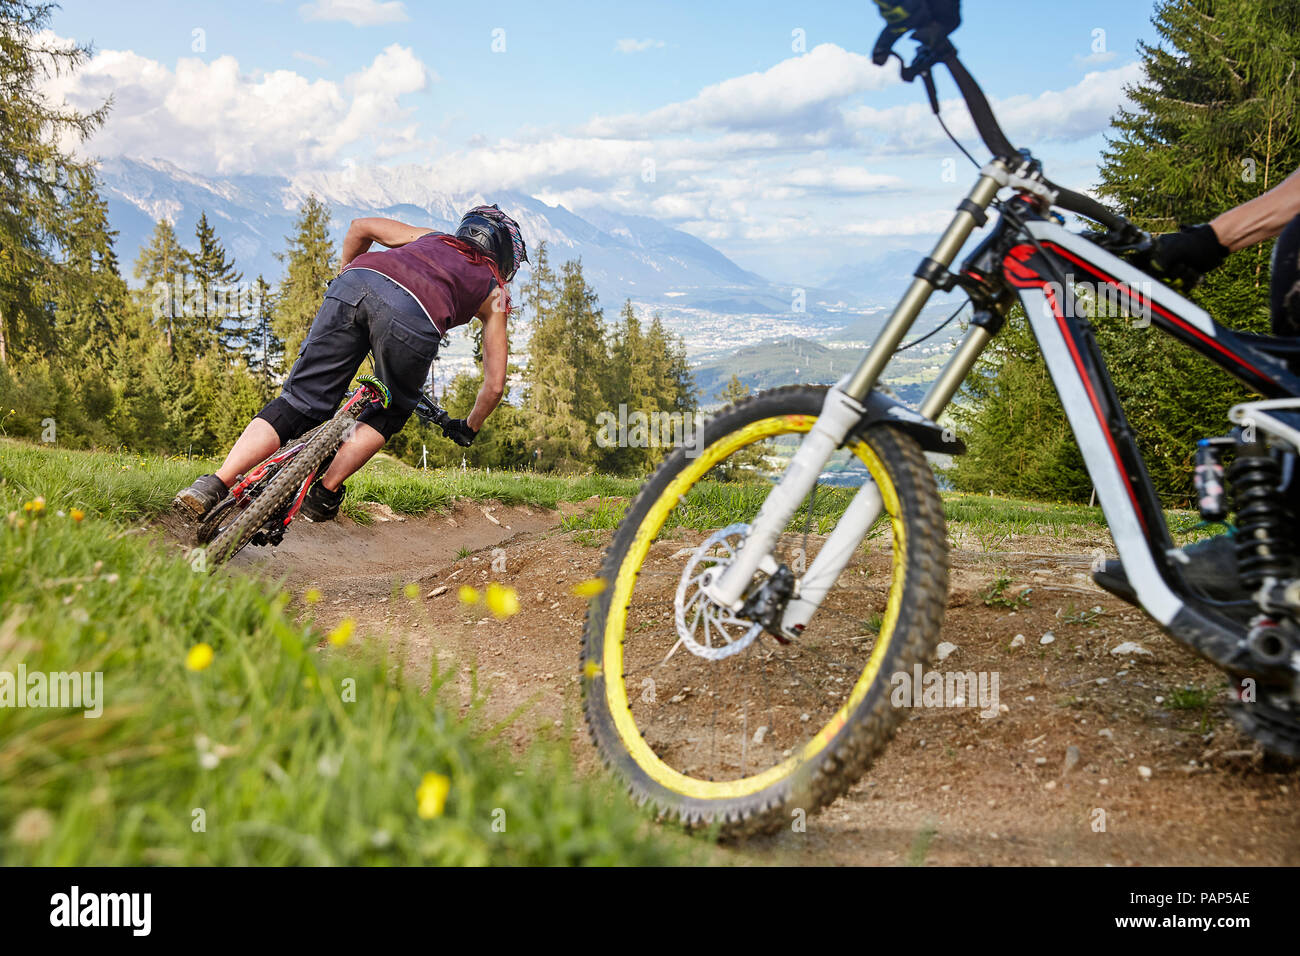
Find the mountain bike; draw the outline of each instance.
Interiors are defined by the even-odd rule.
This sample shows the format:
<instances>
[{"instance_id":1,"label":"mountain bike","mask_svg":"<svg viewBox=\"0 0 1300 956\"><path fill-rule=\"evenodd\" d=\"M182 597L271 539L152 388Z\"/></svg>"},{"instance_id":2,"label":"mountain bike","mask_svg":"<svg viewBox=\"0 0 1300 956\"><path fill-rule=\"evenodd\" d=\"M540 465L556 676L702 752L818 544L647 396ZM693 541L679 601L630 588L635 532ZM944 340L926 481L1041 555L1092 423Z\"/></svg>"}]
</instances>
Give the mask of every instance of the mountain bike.
<instances>
[{"instance_id":1,"label":"mountain bike","mask_svg":"<svg viewBox=\"0 0 1300 956\"><path fill-rule=\"evenodd\" d=\"M240 476L197 529L197 537L211 565L223 564L248 545L277 546L299 511L313 480L327 470L338 448L349 439L361 413L374 404L386 408L391 398L388 388L375 376L358 376L358 387L348 396L334 417L286 444L247 474ZM422 421L445 429L451 417L423 390L415 412Z\"/></svg>"},{"instance_id":2,"label":"mountain bike","mask_svg":"<svg viewBox=\"0 0 1300 956\"><path fill-rule=\"evenodd\" d=\"M606 587L589 609L582 651L585 714L595 745L636 799L689 826L714 826L730 837L772 830L833 801L864 773L892 736L902 715L891 699L891 678L929 665L948 601L948 541L939 489L924 453L962 454L964 442L937 422L1017 303L1021 304L1087 467L1137 603L1169 634L1231 676L1242 700L1232 706L1239 725L1271 751L1300 756L1300 585L1294 529L1282 485L1295 469L1300 439L1300 343L1228 330L1159 276L1151 262L1152 238L1094 199L1050 182L1031 152L1011 146L983 93L945 37L929 42L921 43L902 77L923 80L934 114L940 112L932 71L941 64L955 80L982 140L993 154L858 366L832 387L793 386L767 391L728 407L706 423L692 445L675 449L647 482L619 525L601 568ZM1218 365L1264 398L1232 408L1233 433L1202 441L1195 454L1208 476L1223 475L1223 455L1234 456L1222 485L1207 481L1202 514L1220 521L1235 500L1238 562L1251 601L1214 601L1189 583L1148 472L1075 287L1083 281ZM881 377L934 292L964 290L973 306L969 327L914 410L880 391ZM977 227L988 232L957 268L952 263ZM1101 227L1071 232L1058 208ZM854 471L864 478L855 492L829 480ZM859 547L870 535L888 544L886 553Z\"/></svg>"}]
</instances>

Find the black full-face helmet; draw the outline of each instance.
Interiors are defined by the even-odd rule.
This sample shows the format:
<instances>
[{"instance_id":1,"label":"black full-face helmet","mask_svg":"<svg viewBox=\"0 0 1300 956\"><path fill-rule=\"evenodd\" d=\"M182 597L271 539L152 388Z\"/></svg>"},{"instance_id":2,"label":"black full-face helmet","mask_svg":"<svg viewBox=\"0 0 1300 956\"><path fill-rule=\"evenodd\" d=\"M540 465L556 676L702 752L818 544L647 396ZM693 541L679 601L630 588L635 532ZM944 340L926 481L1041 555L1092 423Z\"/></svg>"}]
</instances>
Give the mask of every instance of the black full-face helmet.
<instances>
[{"instance_id":1,"label":"black full-face helmet","mask_svg":"<svg viewBox=\"0 0 1300 956\"><path fill-rule=\"evenodd\" d=\"M494 205L474 207L464 215L454 235L471 243L493 258L497 265L502 280L507 283L512 280L521 262L528 262L525 244L517 222Z\"/></svg>"}]
</instances>

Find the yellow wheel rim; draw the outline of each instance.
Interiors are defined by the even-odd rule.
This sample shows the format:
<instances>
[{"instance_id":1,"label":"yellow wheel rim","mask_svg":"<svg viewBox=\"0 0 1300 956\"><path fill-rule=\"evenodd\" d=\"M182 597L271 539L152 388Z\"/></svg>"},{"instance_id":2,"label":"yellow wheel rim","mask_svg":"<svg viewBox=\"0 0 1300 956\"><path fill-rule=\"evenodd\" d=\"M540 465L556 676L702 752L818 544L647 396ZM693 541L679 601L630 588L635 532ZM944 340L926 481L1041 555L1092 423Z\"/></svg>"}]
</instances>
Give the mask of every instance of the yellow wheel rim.
<instances>
[{"instance_id":1,"label":"yellow wheel rim","mask_svg":"<svg viewBox=\"0 0 1300 956\"><path fill-rule=\"evenodd\" d=\"M812 761L827 748L868 693L891 643L900 609L906 562L906 541L897 492L883 463L864 440L851 447L878 486L893 530L892 576L889 595L877 642L863 670L843 705L798 752L759 774L728 781L707 781L682 774L661 760L648 745L636 726L623 677L623 646L627 613L639 570L653 542L669 516L691 488L718 463L744 446L781 434L809 432L817 416L787 415L758 420L710 445L678 474L655 502L639 527L615 578L604 632L602 660L606 701L622 743L638 765L657 783L684 796L705 800L737 798L754 794L792 775L797 768Z\"/></svg>"}]
</instances>

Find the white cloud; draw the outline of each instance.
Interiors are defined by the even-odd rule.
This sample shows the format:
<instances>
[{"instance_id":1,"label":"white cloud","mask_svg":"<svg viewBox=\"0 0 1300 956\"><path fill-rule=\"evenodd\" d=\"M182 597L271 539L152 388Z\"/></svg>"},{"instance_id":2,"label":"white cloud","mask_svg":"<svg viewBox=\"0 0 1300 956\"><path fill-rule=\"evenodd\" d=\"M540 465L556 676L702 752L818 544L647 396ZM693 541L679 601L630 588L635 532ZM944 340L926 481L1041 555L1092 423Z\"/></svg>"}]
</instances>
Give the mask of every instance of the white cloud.
<instances>
[{"instance_id":1,"label":"white cloud","mask_svg":"<svg viewBox=\"0 0 1300 956\"><path fill-rule=\"evenodd\" d=\"M293 56L296 59L311 63L319 67L324 68L330 66L330 61L322 57L301 51L294 51Z\"/></svg>"},{"instance_id":2,"label":"white cloud","mask_svg":"<svg viewBox=\"0 0 1300 956\"><path fill-rule=\"evenodd\" d=\"M437 78L408 48L394 43L378 54L369 66L339 82L309 79L291 70L245 73L231 55L205 62L192 57L178 60L174 69L130 51L101 50L76 73L47 79L46 95L82 109L94 108L112 96L113 108L105 125L82 149L87 155L160 157L189 170L219 174L287 172L337 162L351 150L363 149L372 157L390 157L422 146L402 97L424 89Z\"/></svg>"},{"instance_id":3,"label":"white cloud","mask_svg":"<svg viewBox=\"0 0 1300 956\"><path fill-rule=\"evenodd\" d=\"M627 54L643 52L653 48L662 48L666 45L663 40L624 38L616 41L614 48L616 52Z\"/></svg>"},{"instance_id":4,"label":"white cloud","mask_svg":"<svg viewBox=\"0 0 1300 956\"><path fill-rule=\"evenodd\" d=\"M407 98L438 79L410 48L394 43L344 81L312 80L290 69L246 72L233 57L179 60L172 67L128 51L101 51L79 73L46 81L52 95L84 110L115 97L108 123L86 147L89 154L160 158L196 172L284 174L300 186L318 181L355 192L352 204L382 206L401 200L424 205L438 192L486 197L513 188L581 213L595 207L658 217L728 250L747 249L774 256L793 239L836 235L851 244L876 244L881 237L934 234L946 223L964 184L942 180L937 159L953 153L920 93L905 105L877 108L863 95L899 83L895 71L878 69L864 56L827 43L768 68L703 87L696 95L645 112L595 118L567 129L523 132L496 141L480 135L456 151L433 154ZM1045 141L1076 143L1102 131L1125 98L1124 87L1141 79L1139 65L1091 71L1069 89L1003 98L994 105L1014 143L1034 146ZM346 162L359 162L380 174L388 163L423 153L426 163L367 193L375 178L339 170ZM977 144L961 100L944 102L945 119L969 147ZM1054 178L1086 186L1088 161L1075 150ZM322 2L312 9L386 9L396 4Z\"/></svg>"},{"instance_id":5,"label":"white cloud","mask_svg":"<svg viewBox=\"0 0 1300 956\"><path fill-rule=\"evenodd\" d=\"M928 235L940 232L953 220L954 212L951 208L926 210L894 217L874 217L844 224L844 232L850 236L867 237Z\"/></svg>"},{"instance_id":6,"label":"white cloud","mask_svg":"<svg viewBox=\"0 0 1300 956\"><path fill-rule=\"evenodd\" d=\"M743 77L749 94L723 104L708 90L689 100L643 114L593 121L572 132L556 132L530 140L487 143L436 159L430 174L437 182L457 191L520 189L576 211L599 207L658 217L722 247L758 248L795 238L838 236L851 243L873 244L882 238L932 235L946 226L963 185L942 179L935 157L952 152L924 101L883 109L854 106L847 92L855 84L843 76L834 81L798 57L802 82L791 80L789 68L776 74L791 82L787 98L832 111L839 120L821 128L793 129L778 120L763 128L742 128L739 117L762 114L770 71ZM1032 146L1042 141L1079 141L1104 129L1124 96L1123 87L1141 76L1136 64L1089 74L1069 89L1005 98L995 105L1014 141ZM974 134L960 99L945 103L945 118L974 149ZM850 64L853 56L828 47L823 54ZM653 161L654 179L642 178L648 161ZM1068 171L1082 179L1090 174L1071 167ZM830 203L837 214L825 215Z\"/></svg>"},{"instance_id":7,"label":"white cloud","mask_svg":"<svg viewBox=\"0 0 1300 956\"><path fill-rule=\"evenodd\" d=\"M1076 62L1083 64L1101 64L1113 61L1118 54L1114 51L1097 51L1085 56L1075 56Z\"/></svg>"},{"instance_id":8,"label":"white cloud","mask_svg":"<svg viewBox=\"0 0 1300 956\"><path fill-rule=\"evenodd\" d=\"M783 178L783 182L789 185L815 190L823 190L835 193L865 193L902 185L904 181L897 176L871 173L864 166L809 166L793 170Z\"/></svg>"},{"instance_id":9,"label":"white cloud","mask_svg":"<svg viewBox=\"0 0 1300 956\"><path fill-rule=\"evenodd\" d=\"M407 21L409 17L402 2L398 0L314 0L299 7L299 14L306 20L345 21L356 27Z\"/></svg>"},{"instance_id":10,"label":"white cloud","mask_svg":"<svg viewBox=\"0 0 1300 956\"><path fill-rule=\"evenodd\" d=\"M1081 140L1106 130L1116 109L1127 102L1125 87L1141 81L1142 65L1135 62L1108 70L1090 72L1069 89L990 100L1004 130L1013 143L1030 145L1047 140L1071 142ZM925 103L913 103L882 109L863 106L846 110L844 115L849 128L858 132L864 142L873 141L881 148L894 153L917 153L946 143L946 138ZM973 144L976 134L963 100L955 98L941 103L945 121L956 136L969 146Z\"/></svg>"},{"instance_id":11,"label":"white cloud","mask_svg":"<svg viewBox=\"0 0 1300 956\"><path fill-rule=\"evenodd\" d=\"M767 70L735 77L704 88L693 98L644 113L592 119L583 131L599 137L646 137L671 132L712 129L737 130L778 129L785 133L817 128L831 118L826 109L855 94L883 88L899 82L894 73L875 66L867 56L847 51L833 44L822 44L805 54L784 60Z\"/></svg>"}]
</instances>

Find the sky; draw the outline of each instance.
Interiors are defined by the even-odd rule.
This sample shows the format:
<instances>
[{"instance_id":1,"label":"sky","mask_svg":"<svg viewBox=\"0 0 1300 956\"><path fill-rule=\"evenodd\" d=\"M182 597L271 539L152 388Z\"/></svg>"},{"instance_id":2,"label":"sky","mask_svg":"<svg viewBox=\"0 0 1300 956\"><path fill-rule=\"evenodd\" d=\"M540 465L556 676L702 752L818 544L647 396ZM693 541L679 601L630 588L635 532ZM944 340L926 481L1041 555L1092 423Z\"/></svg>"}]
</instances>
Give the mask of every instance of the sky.
<instances>
[{"instance_id":1,"label":"sky","mask_svg":"<svg viewBox=\"0 0 1300 956\"><path fill-rule=\"evenodd\" d=\"M974 170L945 137L929 111L922 86L900 82L896 62L875 68L869 52L882 23L871 2L672 2L620 4L582 1L455 3L408 0L145 0L64 0L49 26L56 36L94 45L94 58L74 75L50 79L47 93L83 108L114 98L109 121L81 150L97 157L162 158L200 175L294 175L372 165L418 165L436 187L459 193L516 189L578 212L597 207L654 217L711 243L746 268L779 279L793 256L815 256L824 274L889 249L926 247L973 181ZM1093 185L1110 118L1125 100L1124 87L1140 80L1137 43L1155 41L1150 0L1099 0L1078 4L967 0L954 43L991 98L1013 142L1033 149L1055 181L1085 189ZM948 77L942 76L939 89L949 127L979 159L985 158Z\"/></svg>"}]
</instances>

